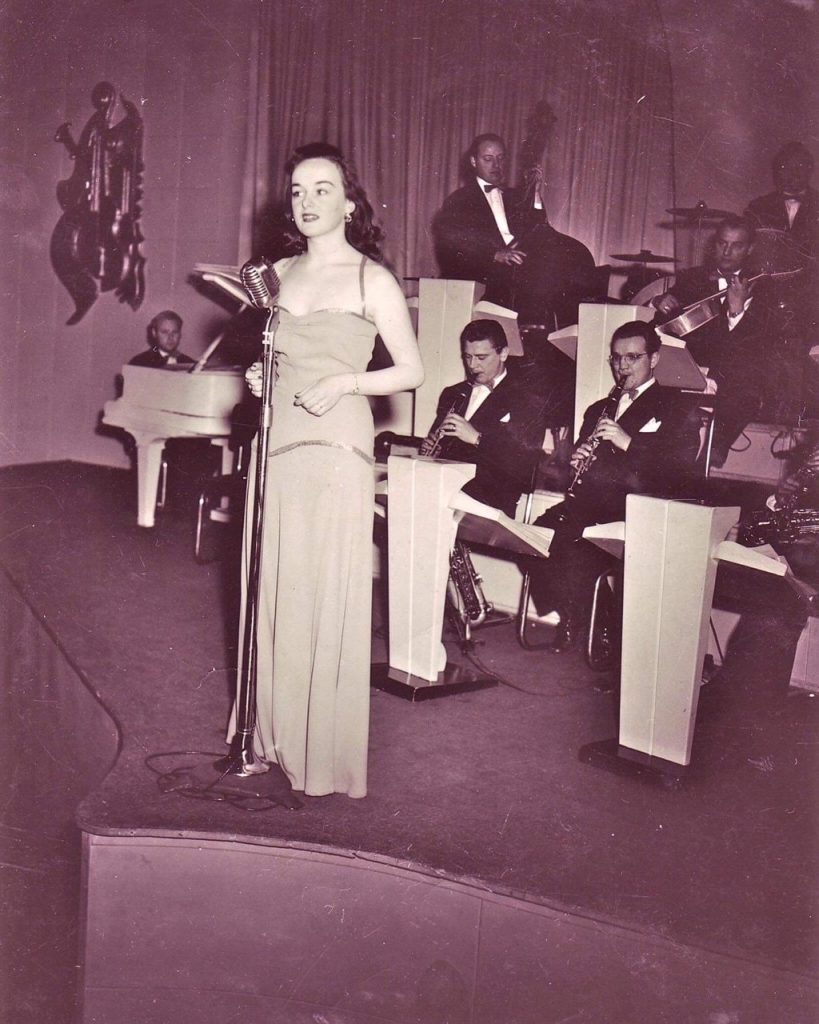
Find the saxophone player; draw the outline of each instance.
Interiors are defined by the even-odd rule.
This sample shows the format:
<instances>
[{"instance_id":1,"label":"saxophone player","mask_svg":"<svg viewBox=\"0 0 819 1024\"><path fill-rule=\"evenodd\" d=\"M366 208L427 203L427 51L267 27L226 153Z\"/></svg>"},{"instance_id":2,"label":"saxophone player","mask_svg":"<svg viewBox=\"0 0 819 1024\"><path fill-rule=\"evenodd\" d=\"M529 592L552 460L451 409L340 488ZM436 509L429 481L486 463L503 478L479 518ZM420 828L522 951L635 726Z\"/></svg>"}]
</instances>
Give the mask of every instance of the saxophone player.
<instances>
[{"instance_id":1,"label":"saxophone player","mask_svg":"<svg viewBox=\"0 0 819 1024\"><path fill-rule=\"evenodd\" d=\"M532 568L532 595L540 615L556 609L561 616L551 651L558 654L575 647L582 629L588 624L594 580L609 564L608 556L580 536L586 526L624 519L626 496L633 493L670 497L685 496L694 490L694 466L699 446L699 426L695 408L674 389L661 386L653 376L659 358L660 340L652 325L638 321L620 326L612 335L609 362L616 389L610 397L593 404L586 412L571 462L575 480L564 501L548 510L535 524L556 529L548 560L535 562Z\"/></svg>"}]
</instances>

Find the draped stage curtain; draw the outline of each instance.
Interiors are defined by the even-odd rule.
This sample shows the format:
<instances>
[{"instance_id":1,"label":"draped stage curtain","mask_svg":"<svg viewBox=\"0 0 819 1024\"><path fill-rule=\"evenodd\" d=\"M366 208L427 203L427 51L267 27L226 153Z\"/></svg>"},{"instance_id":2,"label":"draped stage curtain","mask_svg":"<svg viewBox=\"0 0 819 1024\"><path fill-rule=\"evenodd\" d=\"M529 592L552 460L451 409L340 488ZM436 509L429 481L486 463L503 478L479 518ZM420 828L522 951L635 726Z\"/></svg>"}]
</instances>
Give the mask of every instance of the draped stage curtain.
<instances>
[{"instance_id":1,"label":"draped stage curtain","mask_svg":"<svg viewBox=\"0 0 819 1024\"><path fill-rule=\"evenodd\" d=\"M615 252L646 248L673 256L673 236L665 210L673 204L672 90L663 30L655 5L647 0L625 0L615 5L600 0L447 2L396 3L389 0L262 0L258 6L257 57L248 123L242 258L271 251L270 214L283 197L283 166L293 147L319 139L337 144L354 162L387 236L386 257L400 276L437 276L429 224L446 195L458 187L463 155L475 134L491 130L505 137L511 161L509 183L519 182L518 150L525 136L525 123L539 99L550 102L557 119L545 149L546 205L553 226L585 242L601 265Z\"/></svg>"}]
</instances>

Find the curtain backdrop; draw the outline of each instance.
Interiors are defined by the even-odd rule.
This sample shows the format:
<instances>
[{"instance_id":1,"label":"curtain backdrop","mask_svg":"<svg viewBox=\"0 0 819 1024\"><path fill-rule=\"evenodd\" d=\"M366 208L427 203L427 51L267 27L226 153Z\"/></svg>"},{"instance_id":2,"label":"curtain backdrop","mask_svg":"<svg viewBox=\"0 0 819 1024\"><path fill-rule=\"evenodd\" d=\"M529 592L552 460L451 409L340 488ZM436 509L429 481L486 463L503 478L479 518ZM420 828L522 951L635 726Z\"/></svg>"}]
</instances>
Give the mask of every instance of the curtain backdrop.
<instances>
[{"instance_id":1,"label":"curtain backdrop","mask_svg":"<svg viewBox=\"0 0 819 1024\"><path fill-rule=\"evenodd\" d=\"M550 3L521 0L396 2L388 0L259 0L258 61L250 110L243 209L246 221L240 260L271 249L270 212L281 200L284 185L283 166L293 147L317 139L335 143L352 158L387 236L386 256L400 276L437 275L429 224L446 195L458 187L463 154L476 133L494 130L505 138L511 159L510 183L517 183L525 123L539 99L550 102L557 119L544 154L547 211L554 226L587 244L599 265L610 262L611 253L646 248L673 256L673 235L665 209L673 204L672 89L663 32L655 6L647 0L554 0Z\"/></svg>"}]
</instances>

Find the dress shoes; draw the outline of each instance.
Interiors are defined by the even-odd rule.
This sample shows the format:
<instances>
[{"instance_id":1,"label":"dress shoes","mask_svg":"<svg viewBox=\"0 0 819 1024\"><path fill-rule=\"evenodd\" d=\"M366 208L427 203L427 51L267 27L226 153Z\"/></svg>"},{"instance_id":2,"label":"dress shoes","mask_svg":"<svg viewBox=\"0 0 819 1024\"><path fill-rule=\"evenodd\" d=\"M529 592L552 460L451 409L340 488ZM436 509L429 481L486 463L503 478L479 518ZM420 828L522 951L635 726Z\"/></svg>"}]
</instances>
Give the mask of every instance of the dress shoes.
<instances>
[{"instance_id":1,"label":"dress shoes","mask_svg":"<svg viewBox=\"0 0 819 1024\"><path fill-rule=\"evenodd\" d=\"M557 626L555 631L555 635L551 643L546 648L550 653L557 654L562 654L575 649L579 646L580 640L580 630L576 621L567 616L563 618Z\"/></svg>"}]
</instances>

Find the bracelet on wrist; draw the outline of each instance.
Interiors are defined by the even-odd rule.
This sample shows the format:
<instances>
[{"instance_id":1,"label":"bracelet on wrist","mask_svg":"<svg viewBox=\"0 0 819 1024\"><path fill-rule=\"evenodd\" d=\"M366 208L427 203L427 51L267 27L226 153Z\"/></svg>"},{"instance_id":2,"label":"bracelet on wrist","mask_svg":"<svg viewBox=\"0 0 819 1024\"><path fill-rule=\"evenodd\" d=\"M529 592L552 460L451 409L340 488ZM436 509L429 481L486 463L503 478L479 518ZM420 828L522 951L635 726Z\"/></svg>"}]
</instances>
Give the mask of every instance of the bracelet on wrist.
<instances>
[{"instance_id":1,"label":"bracelet on wrist","mask_svg":"<svg viewBox=\"0 0 819 1024\"><path fill-rule=\"evenodd\" d=\"M358 377L356 374L353 374L353 387L351 393L353 395L358 395L360 392Z\"/></svg>"}]
</instances>

